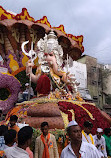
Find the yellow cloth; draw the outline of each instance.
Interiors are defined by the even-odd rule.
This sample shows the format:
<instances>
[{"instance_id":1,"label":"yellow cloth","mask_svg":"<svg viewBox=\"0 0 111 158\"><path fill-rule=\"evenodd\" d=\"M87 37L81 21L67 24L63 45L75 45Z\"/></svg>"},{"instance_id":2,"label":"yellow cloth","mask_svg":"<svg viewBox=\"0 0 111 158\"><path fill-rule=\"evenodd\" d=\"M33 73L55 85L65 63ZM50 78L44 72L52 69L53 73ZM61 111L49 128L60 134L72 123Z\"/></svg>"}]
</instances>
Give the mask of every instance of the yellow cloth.
<instances>
[{"instance_id":1,"label":"yellow cloth","mask_svg":"<svg viewBox=\"0 0 111 158\"><path fill-rule=\"evenodd\" d=\"M50 134L49 144L48 142L49 146L49 149L48 147L49 153L50 158L59 158L58 150L56 142L55 137L54 135ZM44 145L41 139L41 136L40 136L36 138L35 145L35 158L42 158L44 150ZM47 141L47 137L46 135L45 141Z\"/></svg>"},{"instance_id":2,"label":"yellow cloth","mask_svg":"<svg viewBox=\"0 0 111 158\"><path fill-rule=\"evenodd\" d=\"M89 134L89 136L93 145L94 145L94 140L92 134ZM83 129L82 132L82 133L86 139L88 143L89 143L89 142L85 133Z\"/></svg>"}]
</instances>

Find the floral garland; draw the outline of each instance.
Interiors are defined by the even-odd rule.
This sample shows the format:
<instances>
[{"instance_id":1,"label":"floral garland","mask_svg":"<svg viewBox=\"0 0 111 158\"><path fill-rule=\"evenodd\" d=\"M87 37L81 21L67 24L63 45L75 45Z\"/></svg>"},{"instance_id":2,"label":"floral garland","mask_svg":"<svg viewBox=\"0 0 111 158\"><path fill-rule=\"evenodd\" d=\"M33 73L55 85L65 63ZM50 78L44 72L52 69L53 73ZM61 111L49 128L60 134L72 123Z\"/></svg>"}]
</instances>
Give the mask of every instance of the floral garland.
<instances>
[{"instance_id":1,"label":"floral garland","mask_svg":"<svg viewBox=\"0 0 111 158\"><path fill-rule=\"evenodd\" d=\"M110 126L109 122L103 117L100 111L100 109L98 109L98 108L94 106L90 106L90 104L82 104L82 106L88 109L93 115L95 119L94 121L90 119L89 119L93 124L94 125L92 131L92 135L94 133L95 134L97 128L99 127L104 129L105 128L109 128Z\"/></svg>"},{"instance_id":2,"label":"floral garland","mask_svg":"<svg viewBox=\"0 0 111 158\"><path fill-rule=\"evenodd\" d=\"M61 110L61 114L63 118L65 126L66 128L70 120L75 119L83 130L83 127L84 121L88 120L92 122L93 123L93 127L92 134L94 134L96 133L96 129L99 127L104 129L105 128L110 127L110 125L108 121L102 116L100 111L94 104L83 102L72 101L72 102L67 100L51 99L44 98L40 98L32 101L20 103L20 104L12 109L7 115L7 121L12 114L16 114L19 118L22 118L27 117L27 111L30 107L35 106L37 105L35 104L39 104L47 102L58 103L59 109Z\"/></svg>"},{"instance_id":3,"label":"floral garland","mask_svg":"<svg viewBox=\"0 0 111 158\"><path fill-rule=\"evenodd\" d=\"M83 130L83 127L84 121L88 120L92 122L93 124L92 134L95 134L96 133L96 129L99 127L104 129L105 128L110 127L110 125L108 121L104 118L103 117L100 112L100 111L97 107L92 105L93 104L88 103L90 104L81 103L83 107L83 108L82 108L75 103L76 104L69 102L62 101L58 102L59 107L61 111L68 115L68 120L71 121L72 119L72 112L70 110L72 109L73 110L75 115L75 119ZM92 119L84 109L84 108L88 110L91 113L95 119Z\"/></svg>"},{"instance_id":4,"label":"floral garland","mask_svg":"<svg viewBox=\"0 0 111 158\"><path fill-rule=\"evenodd\" d=\"M13 104L17 101L18 95L19 90L20 92L20 83L15 77L10 74L6 73L0 73L0 89L3 88L4 88L8 89L10 93L9 97L5 100L0 100L0 108L2 108L3 112L7 113L6 112L12 107L13 107Z\"/></svg>"}]
</instances>

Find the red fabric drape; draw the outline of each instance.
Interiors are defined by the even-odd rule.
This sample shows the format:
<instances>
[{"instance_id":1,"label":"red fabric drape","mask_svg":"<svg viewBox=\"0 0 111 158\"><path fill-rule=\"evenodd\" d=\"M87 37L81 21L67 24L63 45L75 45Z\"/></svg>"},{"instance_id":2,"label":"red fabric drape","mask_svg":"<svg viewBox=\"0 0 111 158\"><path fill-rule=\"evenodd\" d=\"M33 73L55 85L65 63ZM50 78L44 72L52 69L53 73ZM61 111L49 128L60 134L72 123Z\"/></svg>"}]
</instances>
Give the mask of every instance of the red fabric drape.
<instances>
[{"instance_id":1,"label":"red fabric drape","mask_svg":"<svg viewBox=\"0 0 111 158\"><path fill-rule=\"evenodd\" d=\"M41 75L37 82L37 84L36 89L39 94L49 94L50 92L50 78L49 80L48 76L44 75Z\"/></svg>"}]
</instances>

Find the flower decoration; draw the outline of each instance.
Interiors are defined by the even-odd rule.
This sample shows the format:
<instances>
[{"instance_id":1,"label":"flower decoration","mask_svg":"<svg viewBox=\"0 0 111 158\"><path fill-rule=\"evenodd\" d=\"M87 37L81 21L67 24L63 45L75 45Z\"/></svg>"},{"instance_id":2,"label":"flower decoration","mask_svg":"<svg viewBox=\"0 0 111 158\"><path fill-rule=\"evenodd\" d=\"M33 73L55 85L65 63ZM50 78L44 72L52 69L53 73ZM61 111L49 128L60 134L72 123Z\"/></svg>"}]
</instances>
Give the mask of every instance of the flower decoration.
<instances>
[{"instance_id":1,"label":"flower decoration","mask_svg":"<svg viewBox=\"0 0 111 158\"><path fill-rule=\"evenodd\" d=\"M0 151L0 157L3 157L4 155L4 151L2 151L4 150Z\"/></svg>"},{"instance_id":2,"label":"flower decoration","mask_svg":"<svg viewBox=\"0 0 111 158\"><path fill-rule=\"evenodd\" d=\"M8 54L6 55L7 63L7 67L9 72L11 73L17 70L18 68L19 70L19 63L17 58L15 54L14 54L9 50L8 49Z\"/></svg>"},{"instance_id":3,"label":"flower decoration","mask_svg":"<svg viewBox=\"0 0 111 158\"><path fill-rule=\"evenodd\" d=\"M7 112L12 106L13 108L14 103L17 101L19 90L20 92L20 83L15 77L10 74L6 73L0 73L0 89L3 88L4 88L8 89L10 93L9 97L5 100L0 100L0 108L2 108L3 112Z\"/></svg>"},{"instance_id":4,"label":"flower decoration","mask_svg":"<svg viewBox=\"0 0 111 158\"><path fill-rule=\"evenodd\" d=\"M68 115L68 120L71 121L72 119L72 114L69 110L73 109L71 110L73 110L75 115L75 119L83 130L83 127L84 121L88 120L92 122L93 124L92 134L95 134L96 133L96 129L99 127L104 129L105 128L110 127L110 125L108 121L104 118L103 117L101 114L100 110L95 106L89 103L81 103L81 105L76 102L72 103L72 102L71 102L62 101L58 102L59 107L61 111ZM91 113L93 117L90 116Z\"/></svg>"},{"instance_id":5,"label":"flower decoration","mask_svg":"<svg viewBox=\"0 0 111 158\"><path fill-rule=\"evenodd\" d=\"M60 100L54 99L40 98L33 101L28 102L24 102L19 105L15 107L7 114L7 119L5 120L8 120L11 115L14 114L18 116L19 118L23 118L27 117L27 111L30 107L35 106L38 104L47 102L58 103L59 108L64 115L63 116L64 123L66 123L66 126L63 128L67 127L68 122L72 120L73 119L75 119L83 130L83 127L84 121L88 120L92 122L93 124L92 134L95 134L96 132L97 127L104 128L110 127L110 125L108 121L104 118L103 117L100 111L97 107L90 103L82 102L67 100ZM62 138L58 138L60 142L61 139Z\"/></svg>"}]
</instances>

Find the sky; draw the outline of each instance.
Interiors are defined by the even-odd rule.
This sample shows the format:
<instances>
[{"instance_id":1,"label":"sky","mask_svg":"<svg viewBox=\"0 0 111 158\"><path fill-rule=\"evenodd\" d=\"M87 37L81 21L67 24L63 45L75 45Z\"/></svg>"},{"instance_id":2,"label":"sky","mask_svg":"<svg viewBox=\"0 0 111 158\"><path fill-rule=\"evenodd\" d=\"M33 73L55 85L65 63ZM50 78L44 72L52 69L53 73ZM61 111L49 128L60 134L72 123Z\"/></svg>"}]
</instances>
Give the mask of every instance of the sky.
<instances>
[{"instance_id":1,"label":"sky","mask_svg":"<svg viewBox=\"0 0 111 158\"><path fill-rule=\"evenodd\" d=\"M52 27L57 27L62 24L63 26L64 24L65 31L66 33L76 35L74 36L83 35L84 39L83 40L84 51L83 55L88 55L97 58L98 62L98 63L107 64L111 64L111 0L0 0L0 5L6 10L10 10L16 13L21 13L22 9L23 8L27 8L28 11L30 16L31 16L36 20L40 20L43 16L47 16L48 20L50 23Z\"/></svg>"}]
</instances>

